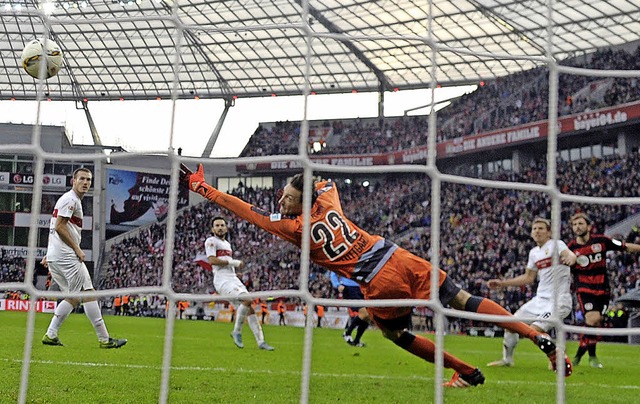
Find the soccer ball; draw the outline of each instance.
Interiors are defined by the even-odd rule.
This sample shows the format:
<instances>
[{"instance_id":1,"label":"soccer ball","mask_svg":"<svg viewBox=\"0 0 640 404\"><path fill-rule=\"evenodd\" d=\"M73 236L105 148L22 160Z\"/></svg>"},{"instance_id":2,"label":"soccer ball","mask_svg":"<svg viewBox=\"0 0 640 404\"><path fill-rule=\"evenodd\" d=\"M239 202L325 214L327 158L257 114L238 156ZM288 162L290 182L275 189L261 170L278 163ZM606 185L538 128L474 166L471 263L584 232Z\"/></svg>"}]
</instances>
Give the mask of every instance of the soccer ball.
<instances>
[{"instance_id":1,"label":"soccer ball","mask_svg":"<svg viewBox=\"0 0 640 404\"><path fill-rule=\"evenodd\" d=\"M31 76L35 78L39 78L40 64L46 61L46 67L45 78L47 79L56 75L62 66L63 56L60 46L50 39L46 40L46 45L44 39L36 39L29 42L25 47L21 54L22 65L25 71Z\"/></svg>"}]
</instances>

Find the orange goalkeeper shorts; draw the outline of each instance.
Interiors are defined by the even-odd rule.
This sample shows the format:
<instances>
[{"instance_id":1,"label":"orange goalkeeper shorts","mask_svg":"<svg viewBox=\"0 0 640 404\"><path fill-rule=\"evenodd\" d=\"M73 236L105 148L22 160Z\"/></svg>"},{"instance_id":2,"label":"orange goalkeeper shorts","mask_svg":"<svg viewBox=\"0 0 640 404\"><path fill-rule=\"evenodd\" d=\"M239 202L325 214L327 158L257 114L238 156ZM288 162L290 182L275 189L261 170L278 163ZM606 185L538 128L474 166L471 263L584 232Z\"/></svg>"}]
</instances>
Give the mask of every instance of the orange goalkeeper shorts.
<instances>
[{"instance_id":1,"label":"orange goalkeeper shorts","mask_svg":"<svg viewBox=\"0 0 640 404\"><path fill-rule=\"evenodd\" d=\"M366 300L399 299L430 299L432 265L424 259L417 256L402 248L398 248L370 283L365 285L360 285ZM388 320L408 315L412 309L411 305L401 307L368 307L371 318L378 318ZM439 269L439 288L446 279L446 273Z\"/></svg>"}]
</instances>

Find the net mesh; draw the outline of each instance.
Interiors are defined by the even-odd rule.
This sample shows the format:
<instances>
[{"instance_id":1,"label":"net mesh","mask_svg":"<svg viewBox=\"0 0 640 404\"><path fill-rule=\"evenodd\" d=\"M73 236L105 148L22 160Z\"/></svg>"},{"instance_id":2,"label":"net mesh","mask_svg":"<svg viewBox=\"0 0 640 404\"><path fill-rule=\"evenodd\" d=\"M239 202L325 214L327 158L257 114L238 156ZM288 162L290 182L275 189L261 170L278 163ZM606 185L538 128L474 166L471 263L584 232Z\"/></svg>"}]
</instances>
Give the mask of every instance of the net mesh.
<instances>
[{"instance_id":1,"label":"net mesh","mask_svg":"<svg viewBox=\"0 0 640 404\"><path fill-rule=\"evenodd\" d=\"M426 165L401 165L378 167L338 167L313 162L307 154L309 125L307 119L308 98L313 77L312 47L321 45L328 37L339 41L355 39L335 33L319 37L311 27L307 1L302 1L302 12L293 28L303 30L307 51L302 68L304 72L304 115L299 143L299 154L289 158L300 163L308 180L316 172L337 173L372 173L376 174L412 172L422 174L431 181L431 213L433 218L441 218L441 188L443 183L465 184L488 188L509 189L545 193L551 201L552 238L559 239L561 203L620 204L639 204L638 198L601 198L562 194L556 183L556 163L557 139L554 130L549 132L547 147L547 179L545 184L530 184L495 181L444 174L436 166L436 140L437 134L436 115L432 105L429 125L428 158ZM172 64L173 74L172 98L174 103L171 123L172 127L169 148L154 151L166 156L172 168L162 285L155 287L130 288L125 290L102 290L89 294L99 298L112 297L123 292L134 293L156 293L166 295L172 303L182 299L210 301L212 296L175 293L171 285L171 279L177 203L178 165L182 162L192 166L201 161L179 156L174 151L174 133L175 103L179 96L183 66L182 50L184 26L179 14L178 2L168 2L171 6L171 14L160 21L173 26L172 33L175 45ZM33 186L32 212L38 212L41 204L43 174L45 161L87 161L99 168L109 157L114 164L127 162L136 158L134 153L114 153L109 156L80 154L66 155L45 152L41 146L41 126L35 125L30 145L0 145L0 151L4 153L32 153L34 157L36 180ZM552 2L548 2L547 55L535 59L545 63L549 71L549 129L557 126L558 78L559 73L588 76L637 77L638 71L600 71L560 66L550 52L554 40ZM437 355L436 354L435 403L443 402L443 365L442 354L445 316L497 322L497 317L456 311L445 308L435 299L428 301L367 301L364 306L426 306L435 311ZM421 38L425 51L431 53L432 68L424 73L431 75L431 89L437 88L436 66L439 60L446 60L453 54L486 63L503 60L522 61L534 59L525 55L477 54L471 49L454 49L443 46L434 39L429 29L432 23L431 17L424 19L426 35ZM275 293L287 297L299 297L312 307L317 304L344 306L346 301L314 298L309 291L309 238L304 236L301 250L300 289L250 293L251 297L267 297ZM60 298L70 296L59 292L46 292L35 289L33 284L38 227L38 215L32 214L29 230L29 251L25 281L0 285L3 290L23 290L30 294L32 303L41 297ZM175 304L169 304L166 326L159 403L169 402L169 392L175 319ZM21 377L19 403L26 403L35 324L35 310L29 312ZM304 335L303 364L300 391L300 402L309 403L309 395L313 338L313 324L309 321ZM431 261L434 266L439 267L441 243L448 242L440 239L440 220L432 220L431 235ZM549 318L558 331L558 347L563 348L565 344L565 332L584 332L586 328L566 326L560 318ZM38 81L38 105L36 121L40 122L41 105L46 99L46 82ZM223 31L241 34L251 30L278 29L283 27L250 26L235 29L228 27ZM557 403L565 403L565 388L562 375L557 376ZM55 17L44 15L40 10L44 23L42 35L47 38L49 24ZM308 216L311 203L310 192L304 192L304 214ZM253 163L274 161L277 157L267 156L246 159ZM640 329L622 331L605 331L605 335L619 335L624 332L640 334ZM437 271L433 271L432 296L437 296ZM381 35L373 40L382 41L399 39ZM215 171L216 161L207 161L207 166ZM305 221L304 234L309 236L309 223ZM134 20L154 19L148 16L133 17ZM354 40L371 40L371 38L357 38ZM215 26L206 29L216 31ZM417 41L413 35L410 41Z\"/></svg>"}]
</instances>

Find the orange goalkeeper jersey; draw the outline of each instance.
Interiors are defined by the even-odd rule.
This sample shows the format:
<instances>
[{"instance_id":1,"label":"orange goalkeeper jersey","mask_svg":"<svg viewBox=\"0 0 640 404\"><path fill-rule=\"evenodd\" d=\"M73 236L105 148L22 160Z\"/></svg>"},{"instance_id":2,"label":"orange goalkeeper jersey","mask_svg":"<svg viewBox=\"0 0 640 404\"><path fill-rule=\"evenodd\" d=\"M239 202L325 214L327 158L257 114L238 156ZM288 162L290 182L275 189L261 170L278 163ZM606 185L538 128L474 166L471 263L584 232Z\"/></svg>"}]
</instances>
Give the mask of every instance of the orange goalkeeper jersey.
<instances>
[{"instance_id":1,"label":"orange goalkeeper jersey","mask_svg":"<svg viewBox=\"0 0 640 404\"><path fill-rule=\"evenodd\" d=\"M372 235L362 230L345 217L340 202L336 184L330 181L318 182L315 187L317 198L311 210L311 227L310 254L311 261L325 268L363 284L370 282L398 247L394 244L377 235ZM283 216L279 213L267 212L231 195L215 190L211 199L217 204L231 211L242 218L275 235L300 247L302 238L303 216Z\"/></svg>"}]
</instances>

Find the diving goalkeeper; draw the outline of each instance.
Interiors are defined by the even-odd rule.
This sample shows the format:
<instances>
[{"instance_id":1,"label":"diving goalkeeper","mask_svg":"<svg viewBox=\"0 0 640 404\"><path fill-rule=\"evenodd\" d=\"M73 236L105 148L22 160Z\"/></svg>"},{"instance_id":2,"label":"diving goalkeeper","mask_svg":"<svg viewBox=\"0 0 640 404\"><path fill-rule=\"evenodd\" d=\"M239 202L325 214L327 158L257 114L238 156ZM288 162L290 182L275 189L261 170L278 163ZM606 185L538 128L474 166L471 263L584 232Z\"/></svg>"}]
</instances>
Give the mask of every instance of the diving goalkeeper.
<instances>
[{"instance_id":1,"label":"diving goalkeeper","mask_svg":"<svg viewBox=\"0 0 640 404\"><path fill-rule=\"evenodd\" d=\"M378 235L372 235L361 229L344 216L335 182L321 181L313 184L311 215L310 259L315 263L359 283L366 300L389 299L430 299L431 269L430 263ZM269 213L236 197L221 192L204 181L204 170L201 163L194 174L185 166L181 165L181 180L193 191L255 225L297 246L301 246L303 229L302 200L304 180L302 173L295 175L285 187L278 203L280 213ZM413 334L409 331L411 307L369 307L370 317L382 331L383 335L405 350L429 362L434 362L435 344L425 337ZM439 296L441 303L459 310L497 315L512 316L508 311L489 299L473 296L456 285L449 279L444 271L439 270ZM536 330L521 322L505 322L498 325L533 341L549 358L555 370L557 354L563 355L565 363L564 373L568 377L572 371L572 366L567 356L558 350L548 335ZM450 354L444 352L444 367L453 369L455 373L445 387L464 388L484 384L485 377L478 368Z\"/></svg>"}]
</instances>

